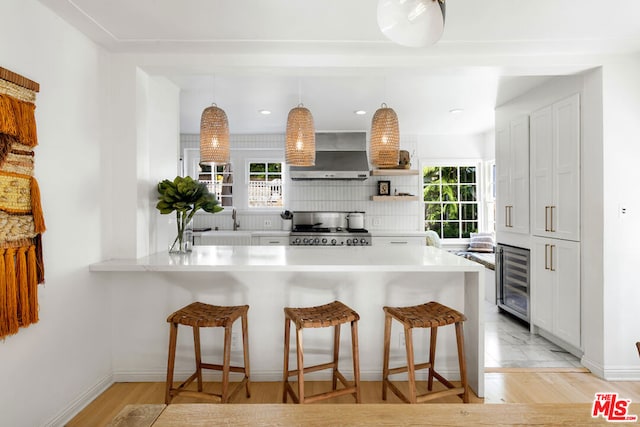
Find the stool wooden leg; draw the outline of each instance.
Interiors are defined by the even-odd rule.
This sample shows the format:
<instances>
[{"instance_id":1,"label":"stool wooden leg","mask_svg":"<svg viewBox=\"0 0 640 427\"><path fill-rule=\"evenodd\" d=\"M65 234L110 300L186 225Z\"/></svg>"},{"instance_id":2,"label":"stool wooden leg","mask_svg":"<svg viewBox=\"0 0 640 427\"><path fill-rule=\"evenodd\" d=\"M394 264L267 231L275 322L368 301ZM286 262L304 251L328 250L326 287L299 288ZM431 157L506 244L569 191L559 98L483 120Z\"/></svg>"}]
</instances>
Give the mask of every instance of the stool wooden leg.
<instances>
[{"instance_id":1,"label":"stool wooden leg","mask_svg":"<svg viewBox=\"0 0 640 427\"><path fill-rule=\"evenodd\" d=\"M246 381L245 390L246 388L246 396L247 398L251 397L250 392L250 365L249 354L248 331L248 323L247 314L245 313L242 317L242 324L243 346L244 362L244 366Z\"/></svg>"},{"instance_id":2,"label":"stool wooden leg","mask_svg":"<svg viewBox=\"0 0 640 427\"><path fill-rule=\"evenodd\" d=\"M223 359L222 382L222 390L221 394L222 398L222 403L228 403L229 374L230 360L231 336L231 329L232 325L230 324L225 327L224 336L224 354Z\"/></svg>"},{"instance_id":3,"label":"stool wooden leg","mask_svg":"<svg viewBox=\"0 0 640 427\"><path fill-rule=\"evenodd\" d=\"M389 365L390 345L390 341L392 321L392 317L388 314L385 313L385 318L384 341L383 348L384 352L383 357L383 364L382 387L382 400L387 400L387 384L389 373Z\"/></svg>"},{"instance_id":4,"label":"stool wooden leg","mask_svg":"<svg viewBox=\"0 0 640 427\"><path fill-rule=\"evenodd\" d=\"M288 389L287 388L289 375L288 376L289 366L289 360L290 338L290 319L285 316L285 322L284 345L284 351L283 374L283 395L282 399L283 403L287 403Z\"/></svg>"},{"instance_id":5,"label":"stool wooden leg","mask_svg":"<svg viewBox=\"0 0 640 427\"><path fill-rule=\"evenodd\" d=\"M407 371L409 390L409 399L410 403L417 403L417 395L415 379L415 372L414 355L412 333L412 329L405 326L404 330L405 336L405 341L407 357Z\"/></svg>"},{"instance_id":6,"label":"stool wooden leg","mask_svg":"<svg viewBox=\"0 0 640 427\"><path fill-rule=\"evenodd\" d=\"M358 332L357 325L357 321L351 321L352 345L352 356L353 360L354 380L354 384L356 389L355 394L356 403L361 403L360 384L359 356ZM337 367L337 361L336 364Z\"/></svg>"},{"instance_id":7,"label":"stool wooden leg","mask_svg":"<svg viewBox=\"0 0 640 427\"><path fill-rule=\"evenodd\" d=\"M428 390L431 391L433 386L433 374L435 370L435 360L437 337L437 333L438 327L431 327L430 338L429 360L428 377Z\"/></svg>"},{"instance_id":8,"label":"stool wooden leg","mask_svg":"<svg viewBox=\"0 0 640 427\"><path fill-rule=\"evenodd\" d=\"M456 336L458 351L459 366L460 368L461 384L464 390L462 397L464 403L469 403L469 396L467 380L466 365L466 361L464 345L464 339L463 326L462 322L455 322Z\"/></svg>"},{"instance_id":9,"label":"stool wooden leg","mask_svg":"<svg viewBox=\"0 0 640 427\"><path fill-rule=\"evenodd\" d=\"M332 383L332 390L337 390L337 382L338 378L337 377L338 367L339 353L340 337L340 333L341 325L336 325L334 328L334 337L333 360Z\"/></svg>"},{"instance_id":10,"label":"stool wooden leg","mask_svg":"<svg viewBox=\"0 0 640 427\"><path fill-rule=\"evenodd\" d=\"M296 336L297 358L298 386L298 398L300 404L304 403L304 374L303 353L302 328L296 327Z\"/></svg>"},{"instance_id":11,"label":"stool wooden leg","mask_svg":"<svg viewBox=\"0 0 640 427\"><path fill-rule=\"evenodd\" d=\"M203 387L202 372L201 353L199 327L194 326L192 329L193 330L194 346L195 360L196 368L197 390L202 393Z\"/></svg>"},{"instance_id":12,"label":"stool wooden leg","mask_svg":"<svg viewBox=\"0 0 640 427\"><path fill-rule=\"evenodd\" d=\"M168 354L167 374L165 396L165 404L169 405L172 399L171 393L171 389L173 385L173 376L174 372L175 358L177 335L177 331L178 325L175 323L170 323L170 334Z\"/></svg>"}]
</instances>

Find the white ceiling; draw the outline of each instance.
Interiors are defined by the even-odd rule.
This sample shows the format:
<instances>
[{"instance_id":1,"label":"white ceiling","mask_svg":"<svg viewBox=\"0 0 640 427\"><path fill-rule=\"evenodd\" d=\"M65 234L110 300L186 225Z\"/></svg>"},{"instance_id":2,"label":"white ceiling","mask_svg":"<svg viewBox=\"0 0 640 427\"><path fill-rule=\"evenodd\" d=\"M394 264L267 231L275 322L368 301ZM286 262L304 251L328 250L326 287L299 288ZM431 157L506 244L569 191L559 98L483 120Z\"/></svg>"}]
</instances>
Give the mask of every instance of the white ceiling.
<instances>
[{"instance_id":1,"label":"white ceiling","mask_svg":"<svg viewBox=\"0 0 640 427\"><path fill-rule=\"evenodd\" d=\"M181 133L198 133L201 110L214 102L228 113L231 133L284 132L287 112L301 101L311 110L318 130L368 130L373 112L384 101L398 113L402 134L475 134L492 128L494 106L543 82L548 76L578 72L598 63L592 58L604 54L622 54L640 51L640 0L447 0L446 28L442 40L433 46L420 49L401 47L387 40L378 29L376 18L377 0L157 0L39 0L107 50L114 52L172 56L171 66L160 67L152 73L166 76L181 88ZM259 109L271 109L271 116L259 115ZM464 108L463 114L448 114L454 108ZM352 113L360 108L368 112L362 117Z\"/></svg>"}]
</instances>

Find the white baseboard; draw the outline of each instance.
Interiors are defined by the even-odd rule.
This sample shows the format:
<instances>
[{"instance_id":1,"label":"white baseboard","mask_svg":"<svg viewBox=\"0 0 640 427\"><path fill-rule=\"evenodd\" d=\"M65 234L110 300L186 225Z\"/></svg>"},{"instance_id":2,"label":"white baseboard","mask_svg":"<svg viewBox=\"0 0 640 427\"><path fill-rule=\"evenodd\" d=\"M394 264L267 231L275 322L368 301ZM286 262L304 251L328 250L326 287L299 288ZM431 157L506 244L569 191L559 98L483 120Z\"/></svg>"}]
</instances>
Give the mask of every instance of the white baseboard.
<instances>
[{"instance_id":1,"label":"white baseboard","mask_svg":"<svg viewBox=\"0 0 640 427\"><path fill-rule=\"evenodd\" d=\"M108 375L98 380L93 386L92 386L71 402L67 407L62 409L58 414L44 424L47 427L56 427L63 426L115 382L112 375Z\"/></svg>"}]
</instances>

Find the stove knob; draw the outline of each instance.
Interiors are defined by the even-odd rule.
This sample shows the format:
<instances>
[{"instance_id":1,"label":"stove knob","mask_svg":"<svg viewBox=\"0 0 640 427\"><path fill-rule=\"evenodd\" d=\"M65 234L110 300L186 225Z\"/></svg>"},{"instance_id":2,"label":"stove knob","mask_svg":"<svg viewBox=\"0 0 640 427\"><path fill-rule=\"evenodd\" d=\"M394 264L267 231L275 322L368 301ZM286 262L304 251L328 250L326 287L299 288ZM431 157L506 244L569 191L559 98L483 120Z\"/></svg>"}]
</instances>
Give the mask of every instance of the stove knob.
<instances>
[{"instance_id":1,"label":"stove knob","mask_svg":"<svg viewBox=\"0 0 640 427\"><path fill-rule=\"evenodd\" d=\"M332 239L331 242L332 245L336 245L337 244L337 240L336 239Z\"/></svg>"},{"instance_id":2,"label":"stove knob","mask_svg":"<svg viewBox=\"0 0 640 427\"><path fill-rule=\"evenodd\" d=\"M327 243L327 239L325 238L323 238L322 241L323 244L326 244Z\"/></svg>"},{"instance_id":3,"label":"stove knob","mask_svg":"<svg viewBox=\"0 0 640 427\"><path fill-rule=\"evenodd\" d=\"M351 239L347 239L346 243L348 244L346 245L351 245Z\"/></svg>"},{"instance_id":4,"label":"stove knob","mask_svg":"<svg viewBox=\"0 0 640 427\"><path fill-rule=\"evenodd\" d=\"M367 243L366 239L361 239L360 243L363 245L366 245Z\"/></svg>"},{"instance_id":5,"label":"stove knob","mask_svg":"<svg viewBox=\"0 0 640 427\"><path fill-rule=\"evenodd\" d=\"M296 245L300 244L301 240L298 236L297 239L296 237L293 243Z\"/></svg>"},{"instance_id":6,"label":"stove knob","mask_svg":"<svg viewBox=\"0 0 640 427\"><path fill-rule=\"evenodd\" d=\"M313 244L319 244L320 241L319 238L315 238L313 242L315 243Z\"/></svg>"},{"instance_id":7,"label":"stove knob","mask_svg":"<svg viewBox=\"0 0 640 427\"><path fill-rule=\"evenodd\" d=\"M309 243L309 239L305 238L303 240L303 244L307 244Z\"/></svg>"}]
</instances>

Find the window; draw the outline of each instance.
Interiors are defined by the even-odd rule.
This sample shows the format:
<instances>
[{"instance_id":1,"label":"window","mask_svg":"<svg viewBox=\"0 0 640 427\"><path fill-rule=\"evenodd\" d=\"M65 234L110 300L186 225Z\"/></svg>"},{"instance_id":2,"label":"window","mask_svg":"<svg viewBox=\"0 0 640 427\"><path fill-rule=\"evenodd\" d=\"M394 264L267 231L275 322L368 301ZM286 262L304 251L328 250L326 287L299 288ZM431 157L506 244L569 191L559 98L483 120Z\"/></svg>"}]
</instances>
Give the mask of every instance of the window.
<instances>
[{"instance_id":1,"label":"window","mask_svg":"<svg viewBox=\"0 0 640 427\"><path fill-rule=\"evenodd\" d=\"M425 205L425 230L434 230L442 239L450 239L469 238L471 232L478 232L478 201L477 166L428 166L423 168L423 198Z\"/></svg>"},{"instance_id":2,"label":"window","mask_svg":"<svg viewBox=\"0 0 640 427\"><path fill-rule=\"evenodd\" d=\"M231 163L225 164L216 164L212 165L208 164L199 164L200 170L198 176L199 181L206 184L210 192L215 194L216 198L222 207L233 206L233 173Z\"/></svg>"},{"instance_id":3,"label":"window","mask_svg":"<svg viewBox=\"0 0 640 427\"><path fill-rule=\"evenodd\" d=\"M250 162L248 169L248 208L262 208L283 207L282 173L282 162Z\"/></svg>"}]
</instances>

